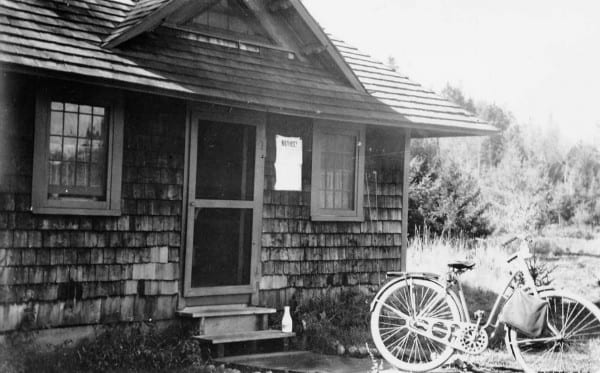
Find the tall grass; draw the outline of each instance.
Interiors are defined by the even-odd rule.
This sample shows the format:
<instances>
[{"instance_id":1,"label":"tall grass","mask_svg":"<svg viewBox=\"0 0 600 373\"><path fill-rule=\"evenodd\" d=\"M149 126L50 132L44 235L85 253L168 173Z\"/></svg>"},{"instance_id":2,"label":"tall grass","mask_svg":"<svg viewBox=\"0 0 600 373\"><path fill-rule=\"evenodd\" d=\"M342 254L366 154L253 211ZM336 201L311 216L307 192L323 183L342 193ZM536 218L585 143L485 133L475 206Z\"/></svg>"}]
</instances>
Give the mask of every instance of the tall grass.
<instances>
[{"instance_id":1,"label":"tall grass","mask_svg":"<svg viewBox=\"0 0 600 373\"><path fill-rule=\"evenodd\" d=\"M430 272L442 274L448 271L447 262L459 260L470 260L476 263L475 269L466 273L462 277L463 283L470 287L491 291L501 291L509 275L510 267L505 260L518 249L518 241L506 247L501 245L511 236L502 236L483 239L468 239L461 237L433 237L425 236L410 238L407 256L407 271ZM535 259L535 265L552 271L552 262L561 268L554 274L559 285L562 280L568 281L567 273L581 270L581 264L577 268L576 257L595 259L600 257L600 233L595 233L582 238L578 238L571 235L563 235L559 232L548 232L544 237L535 237L530 247ZM600 280L592 275L590 281ZM574 288L568 290L576 292L580 289Z\"/></svg>"},{"instance_id":2,"label":"tall grass","mask_svg":"<svg viewBox=\"0 0 600 373\"><path fill-rule=\"evenodd\" d=\"M500 245L501 240L492 238L484 240L471 240L463 238L441 237L430 238L429 236L410 238L407 257L407 271L428 272L442 274L448 271L447 263L458 260L469 260L476 263L475 269L466 273L462 277L463 283L470 287L491 291L502 291L500 281L508 276L506 259L513 251L509 248L505 248Z\"/></svg>"}]
</instances>

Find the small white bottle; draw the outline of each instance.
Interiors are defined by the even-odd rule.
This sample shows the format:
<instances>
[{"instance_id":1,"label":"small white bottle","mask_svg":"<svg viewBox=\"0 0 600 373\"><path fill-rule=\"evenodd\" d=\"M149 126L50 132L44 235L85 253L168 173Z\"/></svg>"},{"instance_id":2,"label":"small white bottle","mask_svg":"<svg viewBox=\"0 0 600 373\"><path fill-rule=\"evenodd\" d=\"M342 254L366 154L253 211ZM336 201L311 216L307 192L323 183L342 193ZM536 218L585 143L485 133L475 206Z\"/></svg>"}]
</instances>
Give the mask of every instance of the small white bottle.
<instances>
[{"instance_id":1,"label":"small white bottle","mask_svg":"<svg viewBox=\"0 0 600 373\"><path fill-rule=\"evenodd\" d=\"M282 332L289 333L291 333L293 328L292 324L292 320L290 312L290 308L289 306L285 306L284 308L284 312L282 320Z\"/></svg>"}]
</instances>

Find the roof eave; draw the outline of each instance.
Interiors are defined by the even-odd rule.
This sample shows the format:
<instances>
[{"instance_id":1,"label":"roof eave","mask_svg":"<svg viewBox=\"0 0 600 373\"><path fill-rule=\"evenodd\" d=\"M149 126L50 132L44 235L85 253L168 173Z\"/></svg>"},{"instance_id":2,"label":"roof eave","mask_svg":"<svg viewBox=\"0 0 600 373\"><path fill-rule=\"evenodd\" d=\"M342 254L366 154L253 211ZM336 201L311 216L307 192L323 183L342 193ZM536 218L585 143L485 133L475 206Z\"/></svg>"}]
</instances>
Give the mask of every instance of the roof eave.
<instances>
[{"instance_id":1,"label":"roof eave","mask_svg":"<svg viewBox=\"0 0 600 373\"><path fill-rule=\"evenodd\" d=\"M368 92L354 72L344 59L323 29L303 5L300 0L288 0L291 6L318 40L320 44L324 46L324 50L334 63L342 74L355 90L365 93Z\"/></svg>"},{"instance_id":2,"label":"roof eave","mask_svg":"<svg viewBox=\"0 0 600 373\"><path fill-rule=\"evenodd\" d=\"M469 128L457 126L453 127L442 128L439 126L424 126L420 125L411 127L412 131L412 138L424 138L447 137L457 137L480 136L489 136L501 133L501 131L493 126L487 125L482 125L482 128Z\"/></svg>"},{"instance_id":3,"label":"roof eave","mask_svg":"<svg viewBox=\"0 0 600 373\"><path fill-rule=\"evenodd\" d=\"M166 17L184 5L189 0L172 0L154 11L141 20L140 22L130 27L124 32L115 36L112 34L108 36L102 44L102 47L111 49L116 47L125 42L143 33L153 29L161 24Z\"/></svg>"}]
</instances>

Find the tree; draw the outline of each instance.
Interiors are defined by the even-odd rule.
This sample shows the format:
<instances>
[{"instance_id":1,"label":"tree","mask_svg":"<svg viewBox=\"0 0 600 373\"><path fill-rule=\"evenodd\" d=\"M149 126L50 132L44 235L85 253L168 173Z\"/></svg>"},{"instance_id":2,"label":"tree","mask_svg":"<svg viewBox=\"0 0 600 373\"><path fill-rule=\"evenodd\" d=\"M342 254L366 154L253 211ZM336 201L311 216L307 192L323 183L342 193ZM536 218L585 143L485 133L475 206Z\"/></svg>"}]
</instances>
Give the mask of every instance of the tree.
<instances>
[{"instance_id":1,"label":"tree","mask_svg":"<svg viewBox=\"0 0 600 373\"><path fill-rule=\"evenodd\" d=\"M481 237L491 233L491 228L485 216L488 206L482 200L478 179L466 172L460 163L448 158L441 158L437 142L430 140L420 140L414 143L410 165L409 214L409 233L413 235L426 231L432 234L445 235L461 234L471 237Z\"/></svg>"},{"instance_id":2,"label":"tree","mask_svg":"<svg viewBox=\"0 0 600 373\"><path fill-rule=\"evenodd\" d=\"M453 86L449 84L447 84L441 93L442 95L457 105L462 107L474 114L478 112L473 101L471 98L466 98L461 89Z\"/></svg>"},{"instance_id":3,"label":"tree","mask_svg":"<svg viewBox=\"0 0 600 373\"><path fill-rule=\"evenodd\" d=\"M510 128L514 121L513 115L502 108L494 104L484 104L479 107L478 113L482 119L502 131L498 134L489 136L482 144L482 158L486 166L491 167L497 166L504 154L509 138L513 133L506 131ZM515 139L519 139L518 135Z\"/></svg>"}]
</instances>

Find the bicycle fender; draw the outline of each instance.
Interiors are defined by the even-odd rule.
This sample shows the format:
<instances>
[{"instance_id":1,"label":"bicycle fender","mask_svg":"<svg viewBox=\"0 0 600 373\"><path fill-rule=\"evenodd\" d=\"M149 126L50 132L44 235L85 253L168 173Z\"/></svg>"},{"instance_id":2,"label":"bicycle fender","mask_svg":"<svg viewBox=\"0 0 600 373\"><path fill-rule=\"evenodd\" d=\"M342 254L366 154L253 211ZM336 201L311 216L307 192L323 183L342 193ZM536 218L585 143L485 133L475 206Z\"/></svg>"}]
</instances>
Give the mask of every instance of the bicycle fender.
<instances>
[{"instance_id":1,"label":"bicycle fender","mask_svg":"<svg viewBox=\"0 0 600 373\"><path fill-rule=\"evenodd\" d=\"M403 281L409 278L423 279L430 280L442 286L443 286L439 280L439 275L431 273L392 272L391 272L387 274L389 277L393 277L393 279L384 285L377 293L374 297L370 304L370 312L373 312L374 308L376 304L379 300L384 291L385 291L391 286L398 282Z\"/></svg>"},{"instance_id":2,"label":"bicycle fender","mask_svg":"<svg viewBox=\"0 0 600 373\"><path fill-rule=\"evenodd\" d=\"M557 290L552 286L539 286L541 287L536 287L536 289L538 293L548 291L552 291Z\"/></svg>"}]
</instances>

